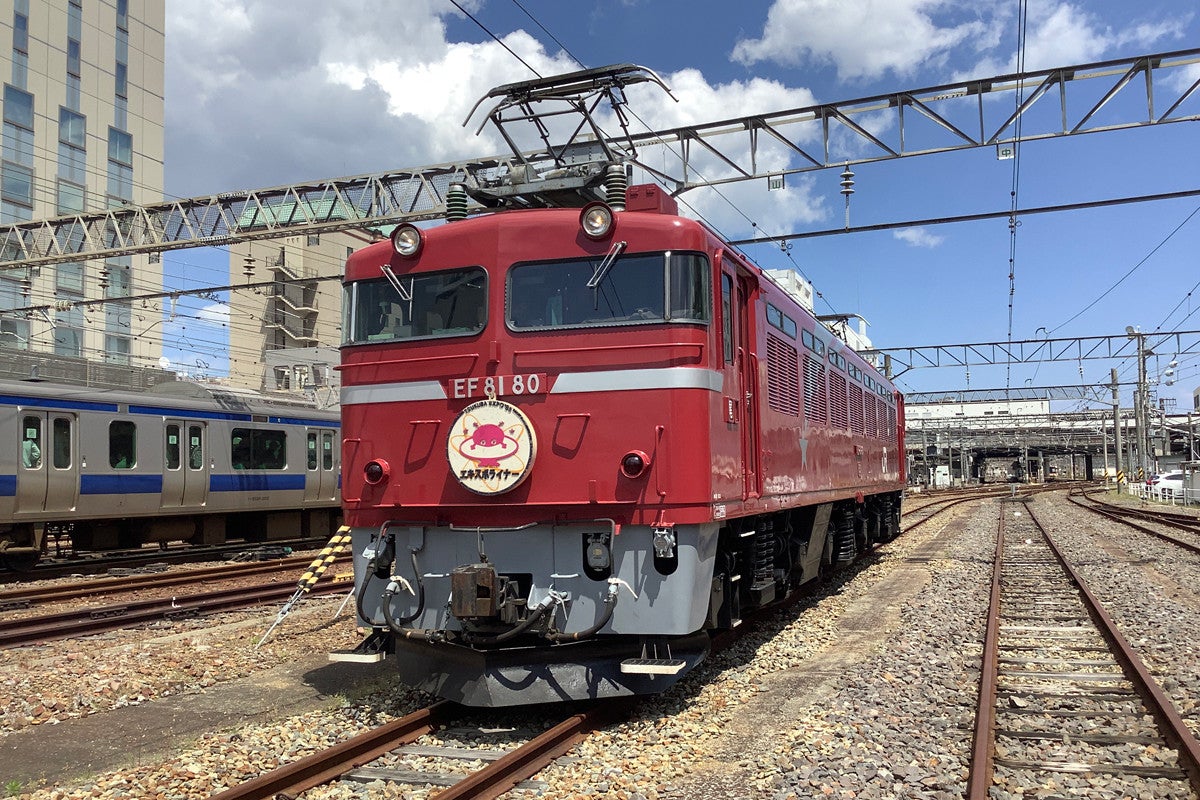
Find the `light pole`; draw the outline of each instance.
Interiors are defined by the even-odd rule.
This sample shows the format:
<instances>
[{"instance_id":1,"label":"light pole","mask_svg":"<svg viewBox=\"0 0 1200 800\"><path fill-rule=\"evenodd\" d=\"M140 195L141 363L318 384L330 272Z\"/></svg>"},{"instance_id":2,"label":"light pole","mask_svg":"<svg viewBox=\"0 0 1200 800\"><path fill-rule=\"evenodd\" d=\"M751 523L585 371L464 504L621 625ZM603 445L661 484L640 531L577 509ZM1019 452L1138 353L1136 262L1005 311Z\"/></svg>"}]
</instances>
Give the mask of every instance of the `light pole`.
<instances>
[{"instance_id":1,"label":"light pole","mask_svg":"<svg viewBox=\"0 0 1200 800\"><path fill-rule=\"evenodd\" d=\"M1119 495L1121 491L1120 478L1122 471L1122 443L1121 420L1119 402L1119 386L1116 368L1112 368L1111 373L1114 423L1114 446L1116 479L1116 488Z\"/></svg>"}]
</instances>

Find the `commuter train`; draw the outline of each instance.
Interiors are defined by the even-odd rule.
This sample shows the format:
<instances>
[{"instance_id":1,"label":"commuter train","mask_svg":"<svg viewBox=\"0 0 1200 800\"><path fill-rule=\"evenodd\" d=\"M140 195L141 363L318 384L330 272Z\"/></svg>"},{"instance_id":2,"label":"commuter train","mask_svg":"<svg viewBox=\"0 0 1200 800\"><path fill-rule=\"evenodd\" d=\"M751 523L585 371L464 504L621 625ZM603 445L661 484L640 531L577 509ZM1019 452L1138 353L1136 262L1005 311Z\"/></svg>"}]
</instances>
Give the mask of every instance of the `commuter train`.
<instances>
[{"instance_id":1,"label":"commuter train","mask_svg":"<svg viewBox=\"0 0 1200 800\"><path fill-rule=\"evenodd\" d=\"M179 541L207 545L223 543L228 538L259 540L304 537L329 538L340 522L339 469L340 447L338 414L297 403L282 403L185 382L168 382L141 393L22 381L1 381L0 390L0 561L15 569L31 567L45 551L47 527L69 530L74 551L138 547L143 543Z\"/></svg>"},{"instance_id":2,"label":"commuter train","mask_svg":"<svg viewBox=\"0 0 1200 800\"><path fill-rule=\"evenodd\" d=\"M804 308L799 298L699 222L679 216L675 200L655 185L628 186L615 182L616 190L583 208L526 208L462 218L425 230L409 225L348 257L342 351L343 510L353 537L359 622L372 632L355 651L330 654L334 660L378 660L395 653L401 680L470 706L499 706L662 692L699 663L709 652L710 635L898 534L904 471L904 399L893 385Z\"/></svg>"}]
</instances>

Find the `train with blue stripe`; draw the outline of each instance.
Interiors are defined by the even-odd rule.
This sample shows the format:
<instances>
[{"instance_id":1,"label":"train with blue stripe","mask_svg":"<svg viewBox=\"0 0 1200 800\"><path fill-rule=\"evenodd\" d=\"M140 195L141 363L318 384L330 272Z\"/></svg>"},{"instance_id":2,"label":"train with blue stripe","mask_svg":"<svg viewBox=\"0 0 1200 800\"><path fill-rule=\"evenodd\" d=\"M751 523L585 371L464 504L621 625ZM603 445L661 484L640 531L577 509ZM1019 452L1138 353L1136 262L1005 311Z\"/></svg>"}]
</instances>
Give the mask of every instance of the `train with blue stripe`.
<instances>
[{"instance_id":1,"label":"train with blue stripe","mask_svg":"<svg viewBox=\"0 0 1200 800\"><path fill-rule=\"evenodd\" d=\"M47 546L47 530L69 531L73 551L99 551L176 541L209 546L231 539L258 541L300 538L328 538L340 523L340 424L338 411L319 410L302 402L284 401L183 381L167 382L142 392L25 381L0 381L0 562L12 569L26 568L39 560Z\"/></svg>"}]
</instances>

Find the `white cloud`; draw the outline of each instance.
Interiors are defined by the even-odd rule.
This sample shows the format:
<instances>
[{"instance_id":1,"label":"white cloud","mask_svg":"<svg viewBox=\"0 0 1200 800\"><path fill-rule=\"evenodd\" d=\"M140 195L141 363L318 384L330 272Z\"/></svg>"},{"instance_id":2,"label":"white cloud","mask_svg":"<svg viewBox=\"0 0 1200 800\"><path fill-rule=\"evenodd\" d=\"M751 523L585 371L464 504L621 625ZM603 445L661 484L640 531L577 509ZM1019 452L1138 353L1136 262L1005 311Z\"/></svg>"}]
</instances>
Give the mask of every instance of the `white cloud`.
<instances>
[{"instance_id":1,"label":"white cloud","mask_svg":"<svg viewBox=\"0 0 1200 800\"><path fill-rule=\"evenodd\" d=\"M770 8L761 38L740 40L732 52L733 59L749 66L764 60L797 67L809 61L832 64L842 79L851 80L877 78L888 72L901 76L913 74L917 67L942 61L949 50L971 38L985 35L988 27L972 13L963 11L947 0L777 0ZM940 11L943 21L934 21Z\"/></svg>"},{"instance_id":2,"label":"white cloud","mask_svg":"<svg viewBox=\"0 0 1200 800\"><path fill-rule=\"evenodd\" d=\"M201 308L196 314L197 321L205 324L227 328L229 324L230 312L230 305L223 303L211 303Z\"/></svg>"},{"instance_id":3,"label":"white cloud","mask_svg":"<svg viewBox=\"0 0 1200 800\"><path fill-rule=\"evenodd\" d=\"M181 197L441 163L463 158L508 153L508 146L490 125L475 135L493 101L486 101L464 128L464 121L476 102L495 86L535 77L498 42L447 42L443 20L454 7L429 0L397 4L376 0L370 8L297 0L286 15L264 0L218 0L209 8L174 2L168 6L168 97L189 100L168 102L168 192ZM663 75L679 103L648 82L627 91L632 133L696 124L739 115L750 109L776 109L813 105L812 92L760 77L714 85L696 68ZM752 232L747 217L781 232L824 215L823 205L806 181L795 180L787 191L767 194L764 184L721 190L747 206L743 215L714 193L693 201L734 236ZM543 76L578 69L562 52L548 52L529 32L498 32L505 45ZM787 169L798 158L791 149L762 136L754 156L759 170ZM692 169L705 180L733 177L737 170L694 147ZM668 148L646 147L638 155L649 165L677 175L680 161ZM605 111L602 125L609 136L620 132L614 116ZM516 142L524 150L539 144L530 128ZM750 168L749 137L733 159ZM561 127L574 122L553 121L552 141L559 144ZM819 141L815 126L811 138L799 143Z\"/></svg>"},{"instance_id":4,"label":"white cloud","mask_svg":"<svg viewBox=\"0 0 1200 800\"><path fill-rule=\"evenodd\" d=\"M1131 50L1143 51L1155 48L1165 40L1177 39L1192 17L1190 13L1179 19L1146 20L1115 29L1075 3L1031 3L1028 9L1023 67L1027 72L1067 65L1092 62L1114 57L1114 53ZM1015 34L1000 38L997 47L1002 53L987 55L958 77L989 76L1017 71L1018 66ZM998 18L1005 26L1015 26L1015 18Z\"/></svg>"},{"instance_id":5,"label":"white cloud","mask_svg":"<svg viewBox=\"0 0 1200 800\"><path fill-rule=\"evenodd\" d=\"M914 247L919 247L931 249L938 247L944 240L943 236L932 234L922 227L911 227L898 230L893 232L894 238L904 242Z\"/></svg>"},{"instance_id":6,"label":"white cloud","mask_svg":"<svg viewBox=\"0 0 1200 800\"><path fill-rule=\"evenodd\" d=\"M831 65L840 79L852 81L879 78L889 73L900 78L910 77L922 69L943 69L949 62L975 58L975 66L957 73L957 78L1003 74L1017 70L1017 21L1013 6L1006 4L974 4L953 0L777 0L771 7L760 38L739 40L732 53L733 59L749 66L766 61L788 66ZM1113 28L1081 3L1035 0L1028 5L1023 66L1027 71L1100 60L1131 49L1144 52L1172 39L1178 40L1195 15L1190 11L1174 17L1144 18Z\"/></svg>"}]
</instances>

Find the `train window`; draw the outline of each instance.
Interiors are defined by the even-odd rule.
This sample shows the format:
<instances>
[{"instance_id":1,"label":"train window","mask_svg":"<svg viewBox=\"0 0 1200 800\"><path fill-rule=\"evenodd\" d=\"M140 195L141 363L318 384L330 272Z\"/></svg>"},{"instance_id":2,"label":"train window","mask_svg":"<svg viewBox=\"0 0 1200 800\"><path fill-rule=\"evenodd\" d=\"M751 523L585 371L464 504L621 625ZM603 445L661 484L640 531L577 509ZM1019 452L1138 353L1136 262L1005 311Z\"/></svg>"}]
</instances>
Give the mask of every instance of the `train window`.
<instances>
[{"instance_id":1,"label":"train window","mask_svg":"<svg viewBox=\"0 0 1200 800\"><path fill-rule=\"evenodd\" d=\"M204 465L202 427L197 425L189 426L188 433L189 445L189 468L195 470L203 469Z\"/></svg>"},{"instance_id":2,"label":"train window","mask_svg":"<svg viewBox=\"0 0 1200 800\"><path fill-rule=\"evenodd\" d=\"M59 417L53 420L53 466L58 469L66 469L71 467L71 419Z\"/></svg>"},{"instance_id":3,"label":"train window","mask_svg":"<svg viewBox=\"0 0 1200 800\"><path fill-rule=\"evenodd\" d=\"M40 469L42 461L41 449L42 421L40 416L25 416L22 422L22 439L21 448L22 466L32 469Z\"/></svg>"},{"instance_id":4,"label":"train window","mask_svg":"<svg viewBox=\"0 0 1200 800\"><path fill-rule=\"evenodd\" d=\"M136 463L136 424L131 421L114 420L109 425L109 462L111 467L117 469L129 469L134 467Z\"/></svg>"},{"instance_id":5,"label":"train window","mask_svg":"<svg viewBox=\"0 0 1200 800\"><path fill-rule=\"evenodd\" d=\"M318 442L318 435L315 433L308 433L307 436L306 448L307 470L316 470L318 467L318 452L317 448Z\"/></svg>"},{"instance_id":6,"label":"train window","mask_svg":"<svg viewBox=\"0 0 1200 800\"><path fill-rule=\"evenodd\" d=\"M818 355L824 355L825 351L824 343L810 332L802 329L801 334L802 343L810 350ZM832 361L832 352L831 359Z\"/></svg>"},{"instance_id":7,"label":"train window","mask_svg":"<svg viewBox=\"0 0 1200 800\"><path fill-rule=\"evenodd\" d=\"M284 469L286 465L286 434L283 430L263 429L234 428L231 433L232 465L234 469Z\"/></svg>"},{"instance_id":8,"label":"train window","mask_svg":"<svg viewBox=\"0 0 1200 800\"><path fill-rule=\"evenodd\" d=\"M723 329L722 334L723 340L724 358L726 363L732 363L734 359L733 329L732 276L722 273L722 321Z\"/></svg>"},{"instance_id":9,"label":"train window","mask_svg":"<svg viewBox=\"0 0 1200 800\"><path fill-rule=\"evenodd\" d=\"M180 426L177 424L167 424L165 431L165 464L166 468L172 470L179 469L181 465L181 455Z\"/></svg>"},{"instance_id":10,"label":"train window","mask_svg":"<svg viewBox=\"0 0 1200 800\"><path fill-rule=\"evenodd\" d=\"M356 282L347 286L344 307L348 315L343 327L349 332L348 343L357 343L466 335L477 333L483 329L487 320L487 283L485 271L479 266L453 270L397 276L395 285L386 279Z\"/></svg>"},{"instance_id":11,"label":"train window","mask_svg":"<svg viewBox=\"0 0 1200 800\"><path fill-rule=\"evenodd\" d=\"M333 435L331 431L323 434L322 438L323 454L323 469L328 470L332 470L334 465L333 444Z\"/></svg>"},{"instance_id":12,"label":"train window","mask_svg":"<svg viewBox=\"0 0 1200 800\"><path fill-rule=\"evenodd\" d=\"M784 313L773 305L769 303L767 305L767 319L770 325L783 332L792 338L796 338L797 328L796 322L789 316Z\"/></svg>"},{"instance_id":13,"label":"train window","mask_svg":"<svg viewBox=\"0 0 1200 800\"><path fill-rule=\"evenodd\" d=\"M664 252L620 256L612 260L603 255L577 260L517 264L509 271L507 291L507 325L514 330L535 330L671 322L706 323L710 316L708 262L702 255Z\"/></svg>"}]
</instances>

